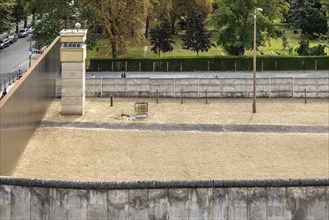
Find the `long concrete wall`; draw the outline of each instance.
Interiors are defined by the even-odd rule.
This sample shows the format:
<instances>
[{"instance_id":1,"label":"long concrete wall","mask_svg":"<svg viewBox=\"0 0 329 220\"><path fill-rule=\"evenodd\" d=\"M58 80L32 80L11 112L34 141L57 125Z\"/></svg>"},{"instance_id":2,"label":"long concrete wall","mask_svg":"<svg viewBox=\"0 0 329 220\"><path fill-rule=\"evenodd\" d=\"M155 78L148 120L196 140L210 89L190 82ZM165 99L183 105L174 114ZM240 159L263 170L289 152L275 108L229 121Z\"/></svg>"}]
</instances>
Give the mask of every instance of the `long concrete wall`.
<instances>
[{"instance_id":1,"label":"long concrete wall","mask_svg":"<svg viewBox=\"0 0 329 220\"><path fill-rule=\"evenodd\" d=\"M15 82L15 83L8 93L0 102L0 175L10 175L12 171L16 166L28 142L41 121L51 101L55 96L55 92L56 78L60 78L59 46L58 37L39 58L26 73L23 74L22 78Z\"/></svg>"},{"instance_id":2,"label":"long concrete wall","mask_svg":"<svg viewBox=\"0 0 329 220\"><path fill-rule=\"evenodd\" d=\"M329 179L317 180L230 181L197 181L121 182L108 183L86 182L80 182L16 179L0 177L0 219L138 219L227 219L240 220L244 219L275 220L308 220L313 219L324 220L329 218Z\"/></svg>"},{"instance_id":3,"label":"long concrete wall","mask_svg":"<svg viewBox=\"0 0 329 220\"><path fill-rule=\"evenodd\" d=\"M252 97L253 85L253 78L122 78L90 78L86 80L86 96L92 97L94 96L105 97L109 96L132 97L182 97L191 97L195 98L210 97ZM271 98L280 97L288 97L296 98L305 96L306 89L306 96L312 98L329 98L329 78L303 78L281 77L279 78L257 78L256 83L256 93L257 97L267 97ZM57 80L57 86L56 93L59 98L61 96L60 91L61 82Z\"/></svg>"}]
</instances>

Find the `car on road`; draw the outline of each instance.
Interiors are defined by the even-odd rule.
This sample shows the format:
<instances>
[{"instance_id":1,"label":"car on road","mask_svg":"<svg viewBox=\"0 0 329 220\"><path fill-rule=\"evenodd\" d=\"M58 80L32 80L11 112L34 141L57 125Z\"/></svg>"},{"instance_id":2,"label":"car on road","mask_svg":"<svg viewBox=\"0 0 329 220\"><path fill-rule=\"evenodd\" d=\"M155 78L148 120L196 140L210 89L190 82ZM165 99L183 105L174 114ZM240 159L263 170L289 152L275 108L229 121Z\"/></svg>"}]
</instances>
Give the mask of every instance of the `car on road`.
<instances>
[{"instance_id":1,"label":"car on road","mask_svg":"<svg viewBox=\"0 0 329 220\"><path fill-rule=\"evenodd\" d=\"M24 29L23 29L21 30L17 33L17 34L19 38L23 38L27 36L28 36L29 33Z\"/></svg>"},{"instance_id":2,"label":"car on road","mask_svg":"<svg viewBox=\"0 0 329 220\"><path fill-rule=\"evenodd\" d=\"M0 49L2 49L6 47L9 47L10 43L10 40L6 38L7 39L0 40Z\"/></svg>"},{"instance_id":3,"label":"car on road","mask_svg":"<svg viewBox=\"0 0 329 220\"><path fill-rule=\"evenodd\" d=\"M10 44L12 44L16 42L18 38L18 36L15 32L14 34L8 36L8 37L6 38L10 40Z\"/></svg>"}]
</instances>

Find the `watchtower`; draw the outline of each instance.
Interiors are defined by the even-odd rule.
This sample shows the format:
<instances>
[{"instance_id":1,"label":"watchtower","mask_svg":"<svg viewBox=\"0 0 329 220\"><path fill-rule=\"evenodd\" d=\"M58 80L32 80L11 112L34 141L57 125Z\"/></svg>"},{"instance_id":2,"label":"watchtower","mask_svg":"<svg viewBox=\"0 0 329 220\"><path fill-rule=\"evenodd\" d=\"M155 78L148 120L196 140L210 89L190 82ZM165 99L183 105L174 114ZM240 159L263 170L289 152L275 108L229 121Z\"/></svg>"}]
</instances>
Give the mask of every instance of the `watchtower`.
<instances>
[{"instance_id":1,"label":"watchtower","mask_svg":"<svg viewBox=\"0 0 329 220\"><path fill-rule=\"evenodd\" d=\"M76 25L78 29L67 29L60 32L61 40L60 57L62 73L62 92L61 105L62 103L61 113L63 114L84 115L85 91L85 70L86 48L85 39L86 41L87 30L79 29L81 25Z\"/></svg>"}]
</instances>

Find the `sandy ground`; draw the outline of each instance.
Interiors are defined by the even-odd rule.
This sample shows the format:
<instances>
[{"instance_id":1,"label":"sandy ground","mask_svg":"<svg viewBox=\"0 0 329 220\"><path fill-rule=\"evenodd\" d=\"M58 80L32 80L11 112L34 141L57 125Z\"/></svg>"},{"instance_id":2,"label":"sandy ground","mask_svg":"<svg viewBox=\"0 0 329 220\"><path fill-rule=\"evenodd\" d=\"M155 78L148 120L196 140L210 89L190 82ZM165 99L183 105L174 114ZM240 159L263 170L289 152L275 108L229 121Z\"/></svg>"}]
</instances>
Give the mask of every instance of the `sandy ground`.
<instances>
[{"instance_id":1,"label":"sandy ground","mask_svg":"<svg viewBox=\"0 0 329 220\"><path fill-rule=\"evenodd\" d=\"M120 130L40 127L29 143L23 158L13 175L19 177L75 180L95 180L104 181L129 180L238 179L288 178L308 178L329 177L329 133L292 133L204 132ZM64 116L60 114L60 100L54 101L49 108L44 120L57 122L62 121L70 122L77 121L81 122L168 123L243 124L259 124L329 126L329 100L309 100L306 105L302 99L257 99L257 114L251 113L251 99L210 99L209 104L205 104L204 100L186 99L182 105L179 99L160 99L160 103L156 104L154 99L114 99L114 107L110 107L108 98L94 98L86 100L86 111L84 116ZM150 117L144 120L122 117L119 115L123 113L133 116L135 101L148 101Z\"/></svg>"}]
</instances>

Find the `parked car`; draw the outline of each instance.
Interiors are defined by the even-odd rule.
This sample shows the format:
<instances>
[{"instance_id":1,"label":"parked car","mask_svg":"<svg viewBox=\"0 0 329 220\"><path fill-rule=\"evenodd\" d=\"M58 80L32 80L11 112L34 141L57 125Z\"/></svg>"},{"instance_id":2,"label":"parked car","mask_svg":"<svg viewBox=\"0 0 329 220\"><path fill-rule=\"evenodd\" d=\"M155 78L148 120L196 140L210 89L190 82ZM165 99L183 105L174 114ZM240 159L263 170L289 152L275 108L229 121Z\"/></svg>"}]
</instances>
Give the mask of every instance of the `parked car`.
<instances>
[{"instance_id":1,"label":"parked car","mask_svg":"<svg viewBox=\"0 0 329 220\"><path fill-rule=\"evenodd\" d=\"M33 32L33 28L31 27L27 28L24 29L30 34Z\"/></svg>"},{"instance_id":2,"label":"parked car","mask_svg":"<svg viewBox=\"0 0 329 220\"><path fill-rule=\"evenodd\" d=\"M29 33L24 29L23 29L19 31L17 35L18 35L19 38L23 38L27 36L28 36Z\"/></svg>"},{"instance_id":3,"label":"parked car","mask_svg":"<svg viewBox=\"0 0 329 220\"><path fill-rule=\"evenodd\" d=\"M13 34L7 37L9 38L6 38L10 40L10 44L12 44L16 42L18 38L18 35L15 33Z\"/></svg>"},{"instance_id":4,"label":"parked car","mask_svg":"<svg viewBox=\"0 0 329 220\"><path fill-rule=\"evenodd\" d=\"M6 38L7 39L0 40L0 49L2 49L6 47L9 47L10 43L10 40Z\"/></svg>"}]
</instances>

